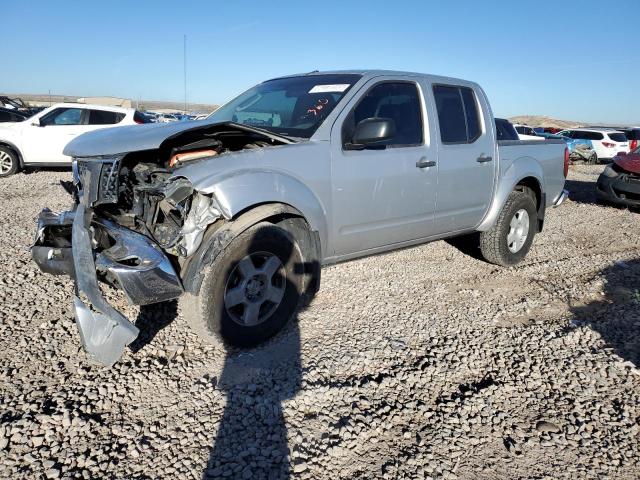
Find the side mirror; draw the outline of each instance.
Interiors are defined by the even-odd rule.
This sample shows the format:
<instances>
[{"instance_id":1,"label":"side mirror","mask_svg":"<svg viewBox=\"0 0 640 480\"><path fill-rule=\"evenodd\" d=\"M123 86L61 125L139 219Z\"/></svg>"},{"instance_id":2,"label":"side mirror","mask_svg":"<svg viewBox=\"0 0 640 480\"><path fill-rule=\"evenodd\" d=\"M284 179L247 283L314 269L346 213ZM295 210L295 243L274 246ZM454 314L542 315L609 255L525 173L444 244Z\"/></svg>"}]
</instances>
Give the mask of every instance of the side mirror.
<instances>
[{"instance_id":1,"label":"side mirror","mask_svg":"<svg viewBox=\"0 0 640 480\"><path fill-rule=\"evenodd\" d=\"M41 127L43 126L40 120L40 118L36 118L31 121L31 125L39 127Z\"/></svg>"},{"instance_id":2,"label":"side mirror","mask_svg":"<svg viewBox=\"0 0 640 480\"><path fill-rule=\"evenodd\" d=\"M345 148L349 150L360 150L368 148L382 147L384 142L393 138L396 134L396 128L394 119L374 117L376 118L368 118L361 121L357 124L351 143L346 144Z\"/></svg>"}]
</instances>

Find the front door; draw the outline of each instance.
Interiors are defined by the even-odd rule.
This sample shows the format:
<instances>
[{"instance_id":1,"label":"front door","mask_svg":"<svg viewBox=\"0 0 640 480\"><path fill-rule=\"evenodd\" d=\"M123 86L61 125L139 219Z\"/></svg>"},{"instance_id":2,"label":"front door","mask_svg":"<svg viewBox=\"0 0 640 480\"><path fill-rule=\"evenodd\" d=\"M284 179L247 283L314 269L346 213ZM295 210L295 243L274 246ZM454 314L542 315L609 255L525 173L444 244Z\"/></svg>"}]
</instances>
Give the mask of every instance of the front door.
<instances>
[{"instance_id":1,"label":"front door","mask_svg":"<svg viewBox=\"0 0 640 480\"><path fill-rule=\"evenodd\" d=\"M373 80L363 87L366 93L353 99L338 118L332 130L332 192L333 206L332 224L335 255L345 255L396 243L426 237L433 233L436 186L437 182L436 163L436 151L429 140L424 120L426 116L424 99L420 86L409 78L405 80L383 77ZM396 135L379 148L360 150L345 149L345 145L351 142L356 125L363 120L376 117L392 119L395 123Z\"/></svg>"},{"instance_id":2,"label":"front door","mask_svg":"<svg viewBox=\"0 0 640 480\"><path fill-rule=\"evenodd\" d=\"M40 118L40 125L27 124L22 133L22 142L24 159L26 163L68 163L72 160L62 153L67 144L76 137L92 128L83 124L84 109L69 107L61 107L53 110Z\"/></svg>"}]
</instances>

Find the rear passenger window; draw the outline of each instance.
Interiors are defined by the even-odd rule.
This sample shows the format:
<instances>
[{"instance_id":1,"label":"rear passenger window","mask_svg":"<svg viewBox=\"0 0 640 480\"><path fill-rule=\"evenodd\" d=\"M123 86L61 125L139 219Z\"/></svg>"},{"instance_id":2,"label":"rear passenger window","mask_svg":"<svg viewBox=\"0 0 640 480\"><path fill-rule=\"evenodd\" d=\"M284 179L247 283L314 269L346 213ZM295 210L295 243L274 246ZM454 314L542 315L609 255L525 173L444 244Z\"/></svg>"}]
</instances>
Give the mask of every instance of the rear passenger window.
<instances>
[{"instance_id":1,"label":"rear passenger window","mask_svg":"<svg viewBox=\"0 0 640 480\"><path fill-rule=\"evenodd\" d=\"M577 130L573 132L573 134L572 138L576 139L591 140L603 140L604 138L603 134L598 132L584 131Z\"/></svg>"},{"instance_id":2,"label":"rear passenger window","mask_svg":"<svg viewBox=\"0 0 640 480\"><path fill-rule=\"evenodd\" d=\"M416 84L405 82L385 82L372 87L363 97L346 119L343 128L343 139L345 144L351 140L357 124L363 120L370 118L388 118L394 120L396 129L396 135L384 144L388 146L406 146L423 144L423 126L421 110L421 104Z\"/></svg>"},{"instance_id":3,"label":"rear passenger window","mask_svg":"<svg viewBox=\"0 0 640 480\"><path fill-rule=\"evenodd\" d=\"M472 143L480 136L481 132L478 108L474 92L471 88L445 85L434 85L433 89L438 115L440 129L441 139L443 143Z\"/></svg>"},{"instance_id":4,"label":"rear passenger window","mask_svg":"<svg viewBox=\"0 0 640 480\"><path fill-rule=\"evenodd\" d=\"M88 125L100 125L115 124L120 122L124 118L125 114L118 112L107 111L99 110L95 110L91 109L89 112L89 118Z\"/></svg>"},{"instance_id":5,"label":"rear passenger window","mask_svg":"<svg viewBox=\"0 0 640 480\"><path fill-rule=\"evenodd\" d=\"M466 119L467 123L467 136L470 143L474 141L479 137L481 133L478 108L473 90L469 88L460 88L463 100L463 104L465 108Z\"/></svg>"}]
</instances>

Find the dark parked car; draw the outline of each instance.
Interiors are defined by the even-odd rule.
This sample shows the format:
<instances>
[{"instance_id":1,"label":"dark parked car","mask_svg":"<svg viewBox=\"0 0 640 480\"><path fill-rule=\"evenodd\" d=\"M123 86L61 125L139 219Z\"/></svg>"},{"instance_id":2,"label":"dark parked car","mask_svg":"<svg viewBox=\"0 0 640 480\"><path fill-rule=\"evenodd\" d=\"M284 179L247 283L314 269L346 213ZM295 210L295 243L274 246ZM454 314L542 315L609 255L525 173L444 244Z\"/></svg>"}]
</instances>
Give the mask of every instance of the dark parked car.
<instances>
[{"instance_id":1,"label":"dark parked car","mask_svg":"<svg viewBox=\"0 0 640 480\"><path fill-rule=\"evenodd\" d=\"M628 154L614 157L613 162L607 166L598 179L597 184L597 198L604 203L609 203L632 207L640 207L640 147L638 147Z\"/></svg>"},{"instance_id":2,"label":"dark parked car","mask_svg":"<svg viewBox=\"0 0 640 480\"><path fill-rule=\"evenodd\" d=\"M496 132L497 140L519 140L518 134L514 126L507 119L499 118L495 118Z\"/></svg>"},{"instance_id":3,"label":"dark parked car","mask_svg":"<svg viewBox=\"0 0 640 480\"><path fill-rule=\"evenodd\" d=\"M9 109L0 107L0 123L7 122L19 122L23 121L29 117L29 115L23 112L18 111L13 109Z\"/></svg>"},{"instance_id":4,"label":"dark parked car","mask_svg":"<svg viewBox=\"0 0 640 480\"><path fill-rule=\"evenodd\" d=\"M629 141L630 150L633 151L640 147L640 128L630 128L622 130Z\"/></svg>"}]
</instances>

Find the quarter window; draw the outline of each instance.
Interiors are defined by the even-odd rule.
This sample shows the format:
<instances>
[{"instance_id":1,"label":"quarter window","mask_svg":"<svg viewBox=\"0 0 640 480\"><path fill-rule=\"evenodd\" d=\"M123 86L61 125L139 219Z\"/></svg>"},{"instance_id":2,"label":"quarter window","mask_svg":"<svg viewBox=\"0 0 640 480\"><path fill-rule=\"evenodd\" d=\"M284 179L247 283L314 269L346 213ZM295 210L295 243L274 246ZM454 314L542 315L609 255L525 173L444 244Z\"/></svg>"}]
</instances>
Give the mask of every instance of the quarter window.
<instances>
[{"instance_id":1,"label":"quarter window","mask_svg":"<svg viewBox=\"0 0 640 480\"><path fill-rule=\"evenodd\" d=\"M609 133L608 136L610 139L616 142L623 142L627 141L627 137L622 133Z\"/></svg>"},{"instance_id":2,"label":"quarter window","mask_svg":"<svg viewBox=\"0 0 640 480\"><path fill-rule=\"evenodd\" d=\"M480 119L475 94L471 88L445 85L434 85L433 90L437 109L440 128L441 139L443 143L473 143L481 134Z\"/></svg>"},{"instance_id":3,"label":"quarter window","mask_svg":"<svg viewBox=\"0 0 640 480\"><path fill-rule=\"evenodd\" d=\"M387 146L403 146L420 145L423 141L423 125L420 98L416 84L407 82L385 82L372 87L363 97L346 119L343 128L343 143L349 143L354 135L356 125L363 120L371 118L385 118L392 119L395 123L396 135L383 144Z\"/></svg>"}]
</instances>

